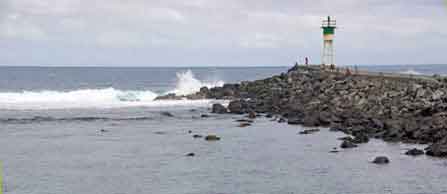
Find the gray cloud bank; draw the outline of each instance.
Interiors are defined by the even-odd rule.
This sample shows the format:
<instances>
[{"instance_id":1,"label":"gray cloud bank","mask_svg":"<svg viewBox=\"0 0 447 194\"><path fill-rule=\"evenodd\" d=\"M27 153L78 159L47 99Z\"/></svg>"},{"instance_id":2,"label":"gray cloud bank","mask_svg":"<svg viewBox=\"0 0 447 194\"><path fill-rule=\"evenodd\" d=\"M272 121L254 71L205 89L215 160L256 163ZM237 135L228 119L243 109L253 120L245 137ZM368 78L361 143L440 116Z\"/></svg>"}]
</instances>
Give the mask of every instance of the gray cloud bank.
<instances>
[{"instance_id":1,"label":"gray cloud bank","mask_svg":"<svg viewBox=\"0 0 447 194\"><path fill-rule=\"evenodd\" d=\"M328 15L334 15L339 23L336 39L337 63L342 64L416 64L447 63L447 4L442 0L241 0L0 0L0 65L134 65L138 66L237 65L288 65L298 58L309 56L312 62L320 62L321 41L321 20Z\"/></svg>"}]
</instances>

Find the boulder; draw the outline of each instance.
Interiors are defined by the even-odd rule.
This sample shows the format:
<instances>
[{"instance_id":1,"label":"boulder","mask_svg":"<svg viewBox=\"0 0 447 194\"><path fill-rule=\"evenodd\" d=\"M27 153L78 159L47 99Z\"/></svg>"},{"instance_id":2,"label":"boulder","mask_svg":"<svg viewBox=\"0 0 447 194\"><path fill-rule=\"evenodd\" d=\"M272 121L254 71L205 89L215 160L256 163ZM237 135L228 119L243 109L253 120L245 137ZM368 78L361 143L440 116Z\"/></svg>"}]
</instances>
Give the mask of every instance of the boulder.
<instances>
[{"instance_id":1,"label":"boulder","mask_svg":"<svg viewBox=\"0 0 447 194\"><path fill-rule=\"evenodd\" d=\"M249 112L249 113L247 117L251 119L255 119L257 116L255 112L253 111Z\"/></svg>"},{"instance_id":2,"label":"boulder","mask_svg":"<svg viewBox=\"0 0 447 194\"><path fill-rule=\"evenodd\" d=\"M220 114L224 114L228 112L227 108L225 107L221 104L213 104L212 107L212 113Z\"/></svg>"},{"instance_id":3,"label":"boulder","mask_svg":"<svg viewBox=\"0 0 447 194\"><path fill-rule=\"evenodd\" d=\"M353 143L359 144L363 143L367 143L369 142L369 138L366 134L362 133L358 133L354 135Z\"/></svg>"},{"instance_id":4,"label":"boulder","mask_svg":"<svg viewBox=\"0 0 447 194\"><path fill-rule=\"evenodd\" d=\"M303 124L303 123L302 119L297 117L292 117L294 118L288 118L287 123L290 125L299 125Z\"/></svg>"},{"instance_id":5,"label":"boulder","mask_svg":"<svg viewBox=\"0 0 447 194\"><path fill-rule=\"evenodd\" d=\"M357 145L353 143L354 142L348 140L344 140L341 144L340 147L344 149L354 148L358 146Z\"/></svg>"},{"instance_id":6,"label":"boulder","mask_svg":"<svg viewBox=\"0 0 447 194\"><path fill-rule=\"evenodd\" d=\"M277 122L279 123L283 123L286 122L286 119L282 117L280 118L279 118Z\"/></svg>"},{"instance_id":7,"label":"boulder","mask_svg":"<svg viewBox=\"0 0 447 194\"><path fill-rule=\"evenodd\" d=\"M372 162L372 163L379 164L387 164L391 161L387 158L389 157L383 156L379 156L375 158Z\"/></svg>"},{"instance_id":8,"label":"boulder","mask_svg":"<svg viewBox=\"0 0 447 194\"><path fill-rule=\"evenodd\" d=\"M207 135L205 138L206 141L219 141L221 138L215 135Z\"/></svg>"},{"instance_id":9,"label":"boulder","mask_svg":"<svg viewBox=\"0 0 447 194\"><path fill-rule=\"evenodd\" d=\"M230 113L237 114L243 114L248 112L251 111L248 104L245 100L234 100L236 101L231 101L228 106L228 109Z\"/></svg>"},{"instance_id":10,"label":"boulder","mask_svg":"<svg viewBox=\"0 0 447 194\"><path fill-rule=\"evenodd\" d=\"M426 148L426 154L431 156L442 157L447 157L447 136L442 139Z\"/></svg>"},{"instance_id":11,"label":"boulder","mask_svg":"<svg viewBox=\"0 0 447 194\"><path fill-rule=\"evenodd\" d=\"M409 150L404 154L408 155L413 156L423 155L424 153L424 151L416 148L414 148Z\"/></svg>"}]
</instances>

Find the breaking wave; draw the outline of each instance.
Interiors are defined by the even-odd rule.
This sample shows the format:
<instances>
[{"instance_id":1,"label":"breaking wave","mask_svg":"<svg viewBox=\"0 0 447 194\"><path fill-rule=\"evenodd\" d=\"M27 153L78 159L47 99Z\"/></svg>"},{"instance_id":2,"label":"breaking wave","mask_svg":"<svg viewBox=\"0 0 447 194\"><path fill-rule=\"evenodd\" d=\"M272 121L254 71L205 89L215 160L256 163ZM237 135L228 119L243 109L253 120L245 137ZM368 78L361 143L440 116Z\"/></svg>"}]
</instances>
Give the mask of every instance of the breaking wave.
<instances>
[{"instance_id":1,"label":"breaking wave","mask_svg":"<svg viewBox=\"0 0 447 194\"><path fill-rule=\"evenodd\" d=\"M36 91L10 92L4 92L0 93L0 109L24 110L43 109L59 109L82 108L115 108L126 107L149 106L189 106L193 105L202 106L209 104L209 100L182 100L154 101L159 94L149 90L121 90L113 88L102 88L98 89L81 89L69 91L56 91L52 90ZM184 95L191 94L198 91L204 86L211 87L223 85L222 81L214 83L205 83L195 78L193 72L189 71L177 73L177 84L174 90L167 93L175 93L178 95Z\"/></svg>"},{"instance_id":2,"label":"breaking wave","mask_svg":"<svg viewBox=\"0 0 447 194\"><path fill-rule=\"evenodd\" d=\"M408 70L400 72L402 74L417 75L421 75L423 74L419 72L412 69L408 69Z\"/></svg>"},{"instance_id":3,"label":"breaking wave","mask_svg":"<svg viewBox=\"0 0 447 194\"><path fill-rule=\"evenodd\" d=\"M175 89L174 90L169 92L170 93L174 93L177 95L187 95L192 94L200 90L200 88L204 87L213 88L211 87L223 86L225 82L221 81L209 82L203 82L195 78L195 77L191 70L188 70L184 72L177 73L177 84Z\"/></svg>"}]
</instances>

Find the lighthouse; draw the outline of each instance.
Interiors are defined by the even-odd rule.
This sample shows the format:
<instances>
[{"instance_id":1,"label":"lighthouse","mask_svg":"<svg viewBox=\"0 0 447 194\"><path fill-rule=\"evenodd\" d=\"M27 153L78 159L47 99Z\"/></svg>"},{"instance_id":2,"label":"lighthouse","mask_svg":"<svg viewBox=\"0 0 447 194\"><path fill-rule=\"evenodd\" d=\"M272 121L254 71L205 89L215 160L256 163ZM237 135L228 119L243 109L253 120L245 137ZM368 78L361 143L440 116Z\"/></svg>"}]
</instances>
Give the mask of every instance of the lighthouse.
<instances>
[{"instance_id":1,"label":"lighthouse","mask_svg":"<svg viewBox=\"0 0 447 194\"><path fill-rule=\"evenodd\" d=\"M323 45L322 60L322 64L325 65L335 65L335 59L334 44L334 40L336 25L336 20L331 20L331 16L328 16L327 19L322 22L323 36Z\"/></svg>"}]
</instances>

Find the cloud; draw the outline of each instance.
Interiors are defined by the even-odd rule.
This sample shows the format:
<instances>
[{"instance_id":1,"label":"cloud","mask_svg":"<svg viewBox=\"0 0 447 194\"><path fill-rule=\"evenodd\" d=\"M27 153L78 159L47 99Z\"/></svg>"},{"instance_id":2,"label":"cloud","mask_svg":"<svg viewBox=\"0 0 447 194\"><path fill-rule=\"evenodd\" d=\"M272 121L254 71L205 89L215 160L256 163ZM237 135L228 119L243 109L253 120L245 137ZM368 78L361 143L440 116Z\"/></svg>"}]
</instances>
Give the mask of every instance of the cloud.
<instances>
[{"instance_id":1,"label":"cloud","mask_svg":"<svg viewBox=\"0 0 447 194\"><path fill-rule=\"evenodd\" d=\"M436 0L413 1L403 0L390 1L386 0L341 0L336 2L329 0L225 0L93 0L1 0L0 5L0 42L16 49L18 53L4 52L0 49L0 63L17 64L98 64L121 65L127 61L141 65L185 65L189 64L206 65L218 61L222 64L242 65L247 64L288 64L299 56L309 56L316 61L320 57L321 43L321 20L328 15L334 15L339 23L336 40L337 58L339 63L444 63L447 59L441 52L447 48L447 28L445 24L447 10L442 1ZM59 56L75 55L74 60L48 56L30 57L27 50L38 49ZM424 56L416 56L407 53L424 53ZM388 57L390 53L397 53L392 58ZM271 55L267 59L261 55Z\"/></svg>"}]
</instances>

